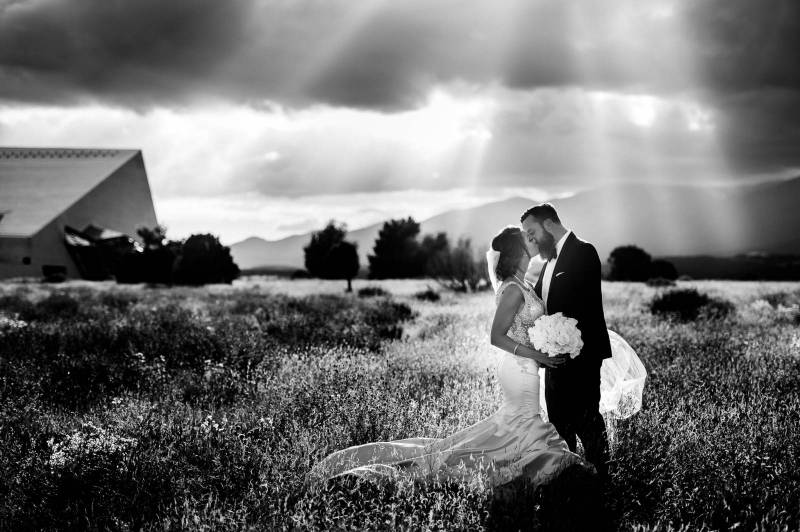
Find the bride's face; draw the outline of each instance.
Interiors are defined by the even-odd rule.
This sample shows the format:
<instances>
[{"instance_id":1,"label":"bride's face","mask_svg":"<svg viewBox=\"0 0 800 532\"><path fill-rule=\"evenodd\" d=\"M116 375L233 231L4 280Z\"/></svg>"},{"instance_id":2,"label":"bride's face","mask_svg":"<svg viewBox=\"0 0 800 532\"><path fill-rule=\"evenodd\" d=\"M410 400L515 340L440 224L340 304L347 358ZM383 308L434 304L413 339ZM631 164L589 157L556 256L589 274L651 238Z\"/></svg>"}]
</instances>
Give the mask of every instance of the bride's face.
<instances>
[{"instance_id":1,"label":"bride's face","mask_svg":"<svg viewBox=\"0 0 800 532\"><path fill-rule=\"evenodd\" d=\"M523 231L522 234L522 238L526 248L530 256L533 257L539 254L539 248L537 244L534 236L530 233Z\"/></svg>"},{"instance_id":2,"label":"bride's face","mask_svg":"<svg viewBox=\"0 0 800 532\"><path fill-rule=\"evenodd\" d=\"M518 265L518 269L523 271L527 271L530 261L531 256L524 254L521 258Z\"/></svg>"},{"instance_id":3,"label":"bride's face","mask_svg":"<svg viewBox=\"0 0 800 532\"><path fill-rule=\"evenodd\" d=\"M534 256L538 253L538 248L535 243L531 244L528 241L528 236L523 232L521 236L526 253L521 256L519 264L519 268L525 271L527 270L531 259Z\"/></svg>"}]
</instances>

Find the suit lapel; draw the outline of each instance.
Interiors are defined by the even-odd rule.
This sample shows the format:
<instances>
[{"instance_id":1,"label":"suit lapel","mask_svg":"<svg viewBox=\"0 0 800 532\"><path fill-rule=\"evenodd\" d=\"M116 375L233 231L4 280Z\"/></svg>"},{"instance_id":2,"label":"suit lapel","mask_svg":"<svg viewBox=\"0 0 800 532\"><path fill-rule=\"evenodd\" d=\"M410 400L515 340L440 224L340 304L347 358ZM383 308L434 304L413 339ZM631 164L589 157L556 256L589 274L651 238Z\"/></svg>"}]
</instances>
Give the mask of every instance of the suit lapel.
<instances>
[{"instance_id":1,"label":"suit lapel","mask_svg":"<svg viewBox=\"0 0 800 532\"><path fill-rule=\"evenodd\" d=\"M573 245L576 238L574 233L570 233L567 237L557 258L554 269L554 277L557 272L564 271L569 265Z\"/></svg>"},{"instance_id":2,"label":"suit lapel","mask_svg":"<svg viewBox=\"0 0 800 532\"><path fill-rule=\"evenodd\" d=\"M559 292L558 287L560 283L557 282L558 273L567 272L569 268L571 258L571 254L576 238L573 231L567 237L557 258L554 266L548 294L548 308L560 308L557 299Z\"/></svg>"},{"instance_id":3,"label":"suit lapel","mask_svg":"<svg viewBox=\"0 0 800 532\"><path fill-rule=\"evenodd\" d=\"M547 263L545 261L545 263L541 269L540 272L536 285L534 286L534 290L538 297L542 298L542 286L543 278Z\"/></svg>"}]
</instances>

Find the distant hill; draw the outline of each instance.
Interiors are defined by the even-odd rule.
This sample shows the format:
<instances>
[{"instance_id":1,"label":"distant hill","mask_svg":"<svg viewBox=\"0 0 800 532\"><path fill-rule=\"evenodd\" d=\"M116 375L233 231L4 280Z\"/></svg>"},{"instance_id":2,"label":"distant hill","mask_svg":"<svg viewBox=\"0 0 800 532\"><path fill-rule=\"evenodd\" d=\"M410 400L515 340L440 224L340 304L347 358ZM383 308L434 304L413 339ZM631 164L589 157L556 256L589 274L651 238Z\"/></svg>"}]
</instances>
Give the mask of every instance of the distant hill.
<instances>
[{"instance_id":1,"label":"distant hill","mask_svg":"<svg viewBox=\"0 0 800 532\"><path fill-rule=\"evenodd\" d=\"M489 227L485 220L500 220L497 230L504 224L511 224L519 222L518 215L516 221L509 213L524 211L534 201L524 198L514 198L503 201L491 203L474 208L450 211L421 222L421 234L445 231L454 241L459 234L471 237L474 243L480 243L485 249L496 230ZM303 248L310 241L310 232L273 241L269 241L256 237L249 238L230 246L233 258L242 270L266 266L276 266L298 268L304 268ZM362 267L368 267L367 255L371 254L375 240L383 222L348 232L347 239L358 244Z\"/></svg>"},{"instance_id":2,"label":"distant hill","mask_svg":"<svg viewBox=\"0 0 800 532\"><path fill-rule=\"evenodd\" d=\"M800 280L800 255L774 255L748 254L728 257L695 256L663 257L675 266L680 275L687 275L694 279L760 280L786 281L791 280Z\"/></svg>"},{"instance_id":3,"label":"distant hill","mask_svg":"<svg viewBox=\"0 0 800 532\"><path fill-rule=\"evenodd\" d=\"M755 184L719 186L616 184L583 191L569 197L552 200L565 224L581 237L594 243L604 261L614 246L636 244L654 256L685 256L689 255L728 256L753 252L776 254L800 254L800 177L792 179ZM486 249L491 238L506 224L519 224L519 215L535 201L517 197L472 208L449 211L421 222L422 234L444 231L454 240L460 236L471 237L476 250ZM241 268L272 266L303 268L303 248L310 240L310 233L272 241L252 237L231 246L232 255ZM348 239L357 243L364 267L382 223L349 232Z\"/></svg>"}]
</instances>

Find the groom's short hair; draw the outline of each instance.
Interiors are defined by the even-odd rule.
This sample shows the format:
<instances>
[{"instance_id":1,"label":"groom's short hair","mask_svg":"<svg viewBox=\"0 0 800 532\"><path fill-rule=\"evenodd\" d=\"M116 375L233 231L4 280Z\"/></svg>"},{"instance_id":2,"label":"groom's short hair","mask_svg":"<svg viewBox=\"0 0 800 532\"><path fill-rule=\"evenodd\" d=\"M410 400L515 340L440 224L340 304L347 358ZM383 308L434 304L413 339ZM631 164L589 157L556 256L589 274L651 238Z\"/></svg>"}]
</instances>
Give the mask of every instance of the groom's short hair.
<instances>
[{"instance_id":1,"label":"groom's short hair","mask_svg":"<svg viewBox=\"0 0 800 532\"><path fill-rule=\"evenodd\" d=\"M543 203L529 208L521 216L520 221L523 222L527 217L531 216L540 224L549 219L553 220L556 223L561 224L560 218L552 204L548 203Z\"/></svg>"}]
</instances>

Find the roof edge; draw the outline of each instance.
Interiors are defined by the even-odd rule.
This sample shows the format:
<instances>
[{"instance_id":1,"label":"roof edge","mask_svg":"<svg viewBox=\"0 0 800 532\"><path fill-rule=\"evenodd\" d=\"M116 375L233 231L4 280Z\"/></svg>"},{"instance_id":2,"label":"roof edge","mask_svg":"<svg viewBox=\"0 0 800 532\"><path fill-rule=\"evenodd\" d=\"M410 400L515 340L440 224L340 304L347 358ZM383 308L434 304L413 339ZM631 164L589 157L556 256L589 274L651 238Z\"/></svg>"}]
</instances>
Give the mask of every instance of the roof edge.
<instances>
[{"instance_id":1,"label":"roof edge","mask_svg":"<svg viewBox=\"0 0 800 532\"><path fill-rule=\"evenodd\" d=\"M14 147L0 146L0 159L89 159L108 158L122 156L131 156L142 151L140 149L112 148L70 148L38 147Z\"/></svg>"},{"instance_id":2,"label":"roof edge","mask_svg":"<svg viewBox=\"0 0 800 532\"><path fill-rule=\"evenodd\" d=\"M105 178L89 189L74 201L68 205L60 212L54 215L36 229L30 232L27 236L22 234L0 233L1 236L16 237L25 237L32 238L44 229L64 212L72 207L86 196L102 185L104 181L114 174L133 159L138 156L143 158L141 150L115 150L120 153L108 157L120 155L125 151L127 156L123 159L107 174ZM4 149L5 148L0 148L0 152ZM147 179L146 172L145 179ZM2 159L1 154L0 159Z\"/></svg>"}]
</instances>

